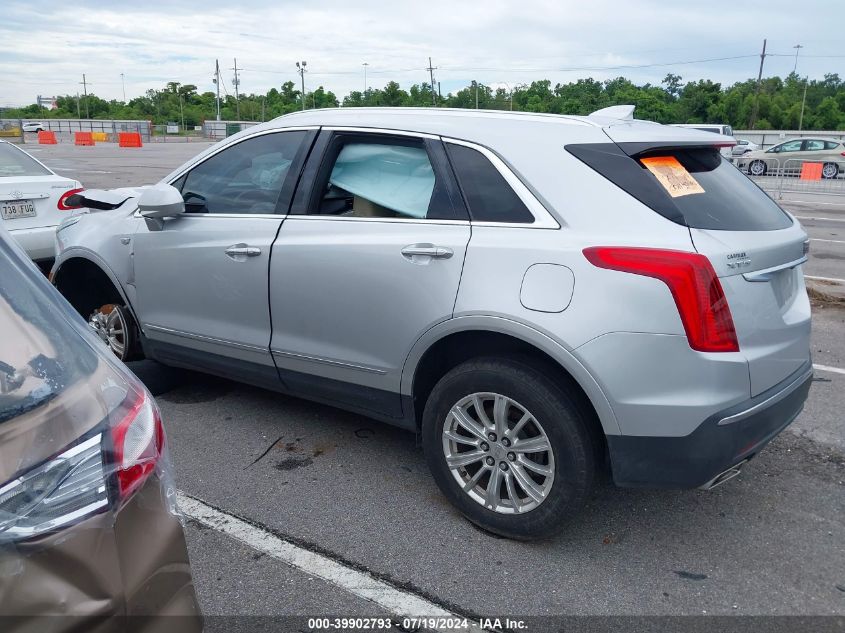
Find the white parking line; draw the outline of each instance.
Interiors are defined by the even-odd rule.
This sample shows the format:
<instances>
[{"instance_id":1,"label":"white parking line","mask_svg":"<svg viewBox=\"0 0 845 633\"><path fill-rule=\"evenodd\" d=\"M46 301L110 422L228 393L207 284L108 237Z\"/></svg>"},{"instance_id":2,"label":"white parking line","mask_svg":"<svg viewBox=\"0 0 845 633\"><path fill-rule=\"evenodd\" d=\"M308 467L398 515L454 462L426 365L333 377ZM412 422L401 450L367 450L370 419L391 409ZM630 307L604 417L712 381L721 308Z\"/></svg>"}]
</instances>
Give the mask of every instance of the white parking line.
<instances>
[{"instance_id":1,"label":"white parking line","mask_svg":"<svg viewBox=\"0 0 845 633\"><path fill-rule=\"evenodd\" d=\"M845 369L829 366L817 364L813 364L813 368L822 371L836 373L845 375Z\"/></svg>"},{"instance_id":2,"label":"white parking line","mask_svg":"<svg viewBox=\"0 0 845 633\"><path fill-rule=\"evenodd\" d=\"M228 513L214 508L180 490L177 494L178 506L184 514L255 549L302 571L337 586L354 595L374 603L394 615L400 617L421 617L461 619L465 617L453 613L424 598L393 586L368 574L318 553L308 550ZM469 627L461 631L483 632L477 622L469 621Z\"/></svg>"},{"instance_id":3,"label":"white parking line","mask_svg":"<svg viewBox=\"0 0 845 633\"><path fill-rule=\"evenodd\" d=\"M810 241L833 243L845 244L845 240L837 240L818 238L810 238Z\"/></svg>"},{"instance_id":4,"label":"white parking line","mask_svg":"<svg viewBox=\"0 0 845 633\"><path fill-rule=\"evenodd\" d=\"M803 276L807 279L822 281L833 282L841 284L845 284L845 279L833 278L817 276L805 275Z\"/></svg>"},{"instance_id":5,"label":"white parking line","mask_svg":"<svg viewBox=\"0 0 845 633\"><path fill-rule=\"evenodd\" d=\"M811 216L796 216L795 217L800 220L824 221L841 222L845 222L845 218L831 218Z\"/></svg>"}]
</instances>

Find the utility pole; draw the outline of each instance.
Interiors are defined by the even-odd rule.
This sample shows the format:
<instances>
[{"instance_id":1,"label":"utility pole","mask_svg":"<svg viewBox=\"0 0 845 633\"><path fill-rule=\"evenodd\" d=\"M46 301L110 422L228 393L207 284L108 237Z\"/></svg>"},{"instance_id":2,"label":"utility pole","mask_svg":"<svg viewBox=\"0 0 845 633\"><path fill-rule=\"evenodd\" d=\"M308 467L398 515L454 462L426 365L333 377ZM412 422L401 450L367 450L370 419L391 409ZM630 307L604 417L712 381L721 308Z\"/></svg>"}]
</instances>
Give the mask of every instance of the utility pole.
<instances>
[{"instance_id":1,"label":"utility pole","mask_svg":"<svg viewBox=\"0 0 845 633\"><path fill-rule=\"evenodd\" d=\"M364 96L366 96L367 88L367 68L369 64L365 62L361 65L363 66L364 88L364 93L363 91Z\"/></svg>"},{"instance_id":2,"label":"utility pole","mask_svg":"<svg viewBox=\"0 0 845 633\"><path fill-rule=\"evenodd\" d=\"M433 107L437 105L435 92L433 72L436 68L432 66L431 56L429 58L429 64L428 69L430 73L430 84L432 96L432 101Z\"/></svg>"},{"instance_id":3,"label":"utility pole","mask_svg":"<svg viewBox=\"0 0 845 633\"><path fill-rule=\"evenodd\" d=\"M90 117L88 100L87 99L87 85L86 76L84 73L82 76L83 80L84 81L80 82L83 86L85 102L86 106L86 119Z\"/></svg>"},{"instance_id":4,"label":"utility pole","mask_svg":"<svg viewBox=\"0 0 845 633\"><path fill-rule=\"evenodd\" d=\"M756 89L754 102L750 121L749 125L749 129L753 130L757 116L759 103L759 95L761 87L762 74L764 62L766 55L766 39L764 39L760 65L759 69Z\"/></svg>"},{"instance_id":5,"label":"utility pole","mask_svg":"<svg viewBox=\"0 0 845 633\"><path fill-rule=\"evenodd\" d=\"M265 106L266 96L264 97L262 97L262 122L266 121L265 120Z\"/></svg>"},{"instance_id":6,"label":"utility pole","mask_svg":"<svg viewBox=\"0 0 845 633\"><path fill-rule=\"evenodd\" d=\"M215 76L213 82L216 87L216 120L219 121L221 120L220 104L220 77L219 60L216 59Z\"/></svg>"},{"instance_id":7,"label":"utility pole","mask_svg":"<svg viewBox=\"0 0 845 633\"><path fill-rule=\"evenodd\" d=\"M793 71L793 73L796 73L797 69L798 56L801 48L803 48L803 46L799 44L792 48L796 49L795 60Z\"/></svg>"},{"instance_id":8,"label":"utility pole","mask_svg":"<svg viewBox=\"0 0 845 633\"><path fill-rule=\"evenodd\" d=\"M80 99L78 91L77 90L76 97L77 111L78 115L78 119L81 119L80 103Z\"/></svg>"},{"instance_id":9,"label":"utility pole","mask_svg":"<svg viewBox=\"0 0 845 633\"><path fill-rule=\"evenodd\" d=\"M304 111L306 108L306 100L304 78L304 74L306 71L306 61L297 61L296 66L300 75L301 79L302 93L302 110Z\"/></svg>"},{"instance_id":10,"label":"utility pole","mask_svg":"<svg viewBox=\"0 0 845 633\"><path fill-rule=\"evenodd\" d=\"M121 73L121 79L123 96L123 100L124 104L126 103L125 84L124 77L124 73Z\"/></svg>"},{"instance_id":11,"label":"utility pole","mask_svg":"<svg viewBox=\"0 0 845 633\"><path fill-rule=\"evenodd\" d=\"M183 96L180 92L179 94L180 114L183 134L185 131L185 121L183 109Z\"/></svg>"},{"instance_id":12,"label":"utility pole","mask_svg":"<svg viewBox=\"0 0 845 633\"><path fill-rule=\"evenodd\" d=\"M234 70L234 78L233 82L235 90L236 102L236 116L238 120L240 120L239 97L239 82L237 62L236 58L234 58L234 67L230 70Z\"/></svg>"},{"instance_id":13,"label":"utility pole","mask_svg":"<svg viewBox=\"0 0 845 633\"><path fill-rule=\"evenodd\" d=\"M475 89L475 110L479 109L479 95L478 90L479 88L477 80L473 80L472 83L474 85Z\"/></svg>"},{"instance_id":14,"label":"utility pole","mask_svg":"<svg viewBox=\"0 0 845 633\"><path fill-rule=\"evenodd\" d=\"M803 92L802 103L799 121L799 125L798 130L800 131L802 130L803 120L806 98L807 91L808 77L805 77L805 83Z\"/></svg>"}]
</instances>

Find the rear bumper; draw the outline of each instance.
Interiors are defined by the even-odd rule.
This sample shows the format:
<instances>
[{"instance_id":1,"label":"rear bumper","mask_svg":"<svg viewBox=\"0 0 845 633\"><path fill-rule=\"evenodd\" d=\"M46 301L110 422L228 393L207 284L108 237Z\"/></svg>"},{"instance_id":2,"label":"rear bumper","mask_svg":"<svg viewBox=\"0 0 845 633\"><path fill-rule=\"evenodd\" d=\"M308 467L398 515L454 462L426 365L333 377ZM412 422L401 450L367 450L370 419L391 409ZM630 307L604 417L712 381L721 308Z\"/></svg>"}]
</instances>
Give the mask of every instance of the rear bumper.
<instances>
[{"instance_id":1,"label":"rear bumper","mask_svg":"<svg viewBox=\"0 0 845 633\"><path fill-rule=\"evenodd\" d=\"M607 436L614 480L617 485L625 487L650 487L693 488L703 486L727 469L753 456L795 419L802 410L812 382L812 363L808 363L777 385L753 398L712 415L691 433L681 437Z\"/></svg>"},{"instance_id":2,"label":"rear bumper","mask_svg":"<svg viewBox=\"0 0 845 633\"><path fill-rule=\"evenodd\" d=\"M41 227L21 229L10 229L10 233L21 246L30 258L34 260L43 260L55 258L55 242L56 226Z\"/></svg>"}]
</instances>

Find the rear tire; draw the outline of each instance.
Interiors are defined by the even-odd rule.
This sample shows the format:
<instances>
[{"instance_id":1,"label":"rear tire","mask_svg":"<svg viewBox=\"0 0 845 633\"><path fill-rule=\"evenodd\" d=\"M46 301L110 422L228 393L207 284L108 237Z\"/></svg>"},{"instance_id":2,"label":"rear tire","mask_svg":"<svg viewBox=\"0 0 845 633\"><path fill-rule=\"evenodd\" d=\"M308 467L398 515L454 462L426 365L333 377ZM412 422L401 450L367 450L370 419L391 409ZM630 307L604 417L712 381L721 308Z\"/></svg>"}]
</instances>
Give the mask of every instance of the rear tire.
<instances>
[{"instance_id":1,"label":"rear tire","mask_svg":"<svg viewBox=\"0 0 845 633\"><path fill-rule=\"evenodd\" d=\"M822 170L822 177L826 179L834 179L838 176L839 170L839 166L835 163L824 163Z\"/></svg>"},{"instance_id":2,"label":"rear tire","mask_svg":"<svg viewBox=\"0 0 845 633\"><path fill-rule=\"evenodd\" d=\"M767 166L765 162L760 160L754 160L749 164L748 171L750 175L757 176L764 176L767 171Z\"/></svg>"},{"instance_id":3,"label":"rear tire","mask_svg":"<svg viewBox=\"0 0 845 633\"><path fill-rule=\"evenodd\" d=\"M595 478L597 453L587 417L578 407L578 399L535 367L519 359L481 358L463 363L450 371L436 384L425 405L422 428L423 446L429 467L441 491L469 520L485 530L517 540L527 540L547 537L561 530L567 520L575 516L590 496Z\"/></svg>"}]
</instances>

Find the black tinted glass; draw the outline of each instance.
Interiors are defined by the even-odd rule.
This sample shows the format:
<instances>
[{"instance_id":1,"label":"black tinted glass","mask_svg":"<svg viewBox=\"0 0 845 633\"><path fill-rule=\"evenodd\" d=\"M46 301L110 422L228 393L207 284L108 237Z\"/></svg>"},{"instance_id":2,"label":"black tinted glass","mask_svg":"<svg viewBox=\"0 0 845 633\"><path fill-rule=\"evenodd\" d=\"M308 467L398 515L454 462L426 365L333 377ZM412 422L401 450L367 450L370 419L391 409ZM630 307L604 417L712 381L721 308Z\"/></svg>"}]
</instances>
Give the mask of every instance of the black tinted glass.
<instances>
[{"instance_id":1,"label":"black tinted glass","mask_svg":"<svg viewBox=\"0 0 845 633\"><path fill-rule=\"evenodd\" d=\"M468 206L473 221L520 223L534 223L534 217L498 171L483 154L471 148L454 144L447 144L451 161Z\"/></svg>"},{"instance_id":2,"label":"black tinted glass","mask_svg":"<svg viewBox=\"0 0 845 633\"><path fill-rule=\"evenodd\" d=\"M746 230L775 230L791 226L791 221L772 199L735 167L721 157L716 149L691 149L660 152L661 156L673 156L700 186L704 191L671 198L691 228L739 231ZM654 175L643 166L644 177L655 179Z\"/></svg>"},{"instance_id":3,"label":"black tinted glass","mask_svg":"<svg viewBox=\"0 0 845 633\"><path fill-rule=\"evenodd\" d=\"M721 157L717 148L690 148L664 149L630 156L618 145L612 143L567 145L567 150L606 178L661 215L674 222L694 228L737 231L774 230L791 226L791 220L770 197L735 167ZM682 177L684 170L696 183L685 182L686 195L671 196L667 189L642 161L649 158L662 158L674 164Z\"/></svg>"}]
</instances>

